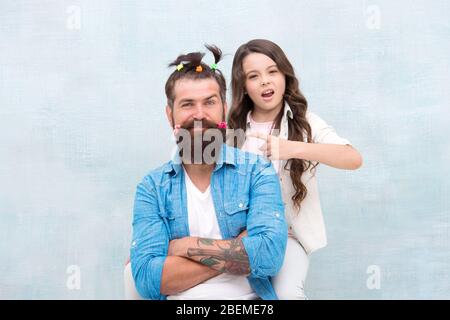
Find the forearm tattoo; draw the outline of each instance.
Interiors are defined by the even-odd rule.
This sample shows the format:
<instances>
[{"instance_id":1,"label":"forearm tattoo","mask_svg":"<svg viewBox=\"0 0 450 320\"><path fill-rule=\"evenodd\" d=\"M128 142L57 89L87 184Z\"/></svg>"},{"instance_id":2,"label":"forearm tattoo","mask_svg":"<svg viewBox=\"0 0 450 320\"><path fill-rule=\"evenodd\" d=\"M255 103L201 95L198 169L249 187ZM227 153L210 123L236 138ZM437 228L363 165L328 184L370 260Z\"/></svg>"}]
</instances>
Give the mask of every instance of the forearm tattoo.
<instances>
[{"instance_id":1,"label":"forearm tattoo","mask_svg":"<svg viewBox=\"0 0 450 320\"><path fill-rule=\"evenodd\" d=\"M197 241L197 247L188 248L187 253L187 257L220 272L238 275L248 275L250 272L248 257L242 242L241 239L219 240L199 238Z\"/></svg>"}]
</instances>

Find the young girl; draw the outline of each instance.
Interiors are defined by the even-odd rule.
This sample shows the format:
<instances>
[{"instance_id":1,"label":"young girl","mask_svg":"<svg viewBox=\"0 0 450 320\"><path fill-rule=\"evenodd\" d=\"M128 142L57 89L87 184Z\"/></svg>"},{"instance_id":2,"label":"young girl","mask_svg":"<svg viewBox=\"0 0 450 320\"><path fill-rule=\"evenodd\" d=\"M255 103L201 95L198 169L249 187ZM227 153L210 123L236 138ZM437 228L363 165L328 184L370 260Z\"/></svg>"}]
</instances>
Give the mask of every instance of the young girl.
<instances>
[{"instance_id":1,"label":"young girl","mask_svg":"<svg viewBox=\"0 0 450 320\"><path fill-rule=\"evenodd\" d=\"M232 69L232 104L229 115L228 124L230 129L244 129L247 137L239 147L246 151L262 154L272 161L273 165L279 176L286 210L285 214L289 225L289 237L283 266L278 275L272 279L275 290L280 299L306 299L303 289L309 263L309 254L326 245L326 236L319 198L315 170L316 166L320 163L336 168L354 170L362 165L362 157L351 145L349 141L338 136L334 129L318 116L308 110L307 101L299 89L299 83L294 73L293 67L280 47L271 41L256 39L240 46L234 57Z\"/></svg>"}]
</instances>

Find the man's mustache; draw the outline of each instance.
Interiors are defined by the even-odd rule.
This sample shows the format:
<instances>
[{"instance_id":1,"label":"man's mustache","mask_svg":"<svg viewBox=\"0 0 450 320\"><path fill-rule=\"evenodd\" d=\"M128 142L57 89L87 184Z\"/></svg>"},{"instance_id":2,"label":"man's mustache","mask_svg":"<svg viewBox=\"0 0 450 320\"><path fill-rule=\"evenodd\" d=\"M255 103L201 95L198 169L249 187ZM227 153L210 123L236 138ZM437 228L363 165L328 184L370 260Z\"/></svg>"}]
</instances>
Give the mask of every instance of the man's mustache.
<instances>
[{"instance_id":1,"label":"man's mustache","mask_svg":"<svg viewBox=\"0 0 450 320\"><path fill-rule=\"evenodd\" d=\"M195 128L203 128L207 129L214 128L218 128L218 124L212 121L206 120L208 119L205 119L201 120L189 120L181 124L180 123L180 128L186 129L187 130Z\"/></svg>"},{"instance_id":2,"label":"man's mustache","mask_svg":"<svg viewBox=\"0 0 450 320\"><path fill-rule=\"evenodd\" d=\"M206 119L198 120L194 118L183 123L174 126L174 134L176 138L180 157L184 163L195 164L210 164L215 162L220 152L220 148L225 141L226 129L226 122L215 123ZM198 129L198 131L194 132L190 129Z\"/></svg>"}]
</instances>

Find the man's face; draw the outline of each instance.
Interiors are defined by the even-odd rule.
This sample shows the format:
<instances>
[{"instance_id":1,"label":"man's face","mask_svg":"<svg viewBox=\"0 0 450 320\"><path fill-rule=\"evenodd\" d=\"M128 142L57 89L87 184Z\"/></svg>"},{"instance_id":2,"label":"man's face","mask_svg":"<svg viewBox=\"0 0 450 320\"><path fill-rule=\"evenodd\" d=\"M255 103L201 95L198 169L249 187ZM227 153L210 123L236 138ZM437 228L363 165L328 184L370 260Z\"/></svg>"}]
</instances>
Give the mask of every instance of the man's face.
<instances>
[{"instance_id":1,"label":"man's face","mask_svg":"<svg viewBox=\"0 0 450 320\"><path fill-rule=\"evenodd\" d=\"M203 153L206 147L212 141L210 138L204 139L205 133L209 133L220 132L217 128L218 124L223 121L226 113L226 103L223 103L220 97L220 88L217 82L213 79L208 78L206 79L184 79L177 81L174 87L174 103L173 108L166 107L167 116L172 128L176 129L187 130L191 139L192 145L192 156L194 156L194 152ZM201 145L198 150L194 150L194 139L201 141Z\"/></svg>"},{"instance_id":2,"label":"man's face","mask_svg":"<svg viewBox=\"0 0 450 320\"><path fill-rule=\"evenodd\" d=\"M190 79L184 79L177 81L174 87L174 103L173 110L169 107L166 109L168 118L173 128L178 124L183 128L188 128L189 123L191 123L195 120L214 123L214 127L223 120L224 114L224 105L220 97L220 89L218 83L212 78L194 80Z\"/></svg>"}]
</instances>

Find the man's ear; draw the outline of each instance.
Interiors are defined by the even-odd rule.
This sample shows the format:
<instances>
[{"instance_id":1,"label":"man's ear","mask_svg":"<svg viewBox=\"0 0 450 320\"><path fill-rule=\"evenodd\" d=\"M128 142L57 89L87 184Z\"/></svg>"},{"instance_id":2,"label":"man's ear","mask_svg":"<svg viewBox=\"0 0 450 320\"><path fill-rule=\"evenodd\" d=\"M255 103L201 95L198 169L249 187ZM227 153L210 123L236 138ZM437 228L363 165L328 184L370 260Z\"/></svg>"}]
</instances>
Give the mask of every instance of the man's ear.
<instances>
[{"instance_id":1,"label":"man's ear","mask_svg":"<svg viewBox=\"0 0 450 320\"><path fill-rule=\"evenodd\" d=\"M173 120L173 112L172 108L168 105L166 107L166 115L169 122L171 126L172 129L174 126L174 124L172 120Z\"/></svg>"}]
</instances>

